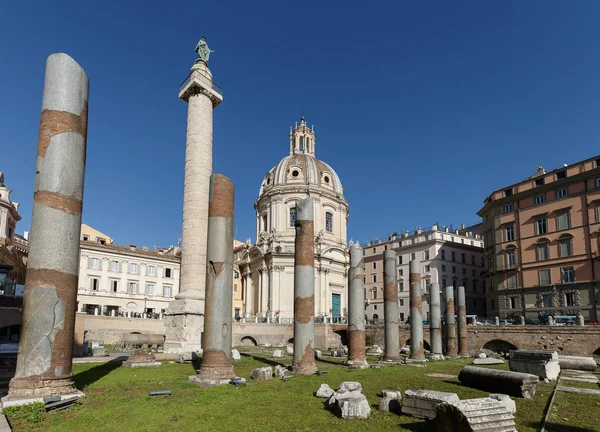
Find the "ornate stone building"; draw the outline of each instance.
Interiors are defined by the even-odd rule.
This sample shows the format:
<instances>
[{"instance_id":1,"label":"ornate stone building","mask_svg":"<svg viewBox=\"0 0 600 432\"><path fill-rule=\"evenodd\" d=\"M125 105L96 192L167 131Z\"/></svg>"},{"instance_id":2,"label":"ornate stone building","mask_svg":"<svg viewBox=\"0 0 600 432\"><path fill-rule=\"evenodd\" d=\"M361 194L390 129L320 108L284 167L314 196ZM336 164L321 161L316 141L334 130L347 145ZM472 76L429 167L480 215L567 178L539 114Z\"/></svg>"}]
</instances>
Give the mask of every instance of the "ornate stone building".
<instances>
[{"instance_id":1,"label":"ornate stone building","mask_svg":"<svg viewBox=\"0 0 600 432\"><path fill-rule=\"evenodd\" d=\"M26 239L16 234L16 224L21 218L18 212L19 203L12 202L10 198L11 190L4 183L4 174L0 171L0 295L14 295L16 290L17 285L23 285L25 281L25 277L28 249L28 243Z\"/></svg>"},{"instance_id":2,"label":"ornate stone building","mask_svg":"<svg viewBox=\"0 0 600 432\"><path fill-rule=\"evenodd\" d=\"M342 317L347 316L346 277L349 261L346 244L347 233L348 205L343 195L343 187L337 174L330 166L315 157L315 137L314 128L309 128L302 116L300 123L290 132L289 155L285 157L264 176L255 206L256 214L256 242L253 246L248 240L236 263L242 274L243 317L250 318L287 320L293 318L294 300L294 258L296 202L307 197L313 197L315 206L315 316Z\"/></svg>"}]
</instances>

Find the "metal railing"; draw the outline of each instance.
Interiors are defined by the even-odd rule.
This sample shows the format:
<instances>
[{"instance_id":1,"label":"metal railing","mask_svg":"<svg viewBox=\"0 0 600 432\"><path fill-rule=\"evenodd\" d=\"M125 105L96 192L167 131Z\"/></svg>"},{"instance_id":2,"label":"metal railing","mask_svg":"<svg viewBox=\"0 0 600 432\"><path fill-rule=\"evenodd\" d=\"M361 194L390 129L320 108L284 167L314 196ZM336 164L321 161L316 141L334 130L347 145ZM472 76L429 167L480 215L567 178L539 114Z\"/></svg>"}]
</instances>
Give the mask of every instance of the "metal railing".
<instances>
[{"instance_id":1,"label":"metal railing","mask_svg":"<svg viewBox=\"0 0 600 432\"><path fill-rule=\"evenodd\" d=\"M223 97L223 89L219 86L213 82L212 78L194 69L182 83L179 88L180 93L191 80L194 74L207 84L217 93Z\"/></svg>"}]
</instances>

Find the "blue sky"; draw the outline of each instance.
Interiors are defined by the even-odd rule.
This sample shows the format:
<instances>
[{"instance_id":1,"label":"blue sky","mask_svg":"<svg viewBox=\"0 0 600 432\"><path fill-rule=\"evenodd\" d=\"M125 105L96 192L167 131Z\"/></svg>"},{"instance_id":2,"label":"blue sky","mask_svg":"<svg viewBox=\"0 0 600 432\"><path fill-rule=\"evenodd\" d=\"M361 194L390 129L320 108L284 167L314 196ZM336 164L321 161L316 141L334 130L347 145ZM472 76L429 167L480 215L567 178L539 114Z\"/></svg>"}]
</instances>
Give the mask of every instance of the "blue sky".
<instances>
[{"instance_id":1,"label":"blue sky","mask_svg":"<svg viewBox=\"0 0 600 432\"><path fill-rule=\"evenodd\" d=\"M118 244L176 245L181 229L186 106L176 95L195 58L194 46L204 33L213 52L209 63L216 82L224 88L224 101L214 112L214 170L230 177L236 185L236 239L254 238L255 220L253 207L263 175L288 153L288 131L304 110L308 124L315 124L317 157L332 165L340 176L350 208L348 237L363 240L434 223L448 224L475 223L484 198L494 190L530 176L540 164L549 170L599 154L600 118L600 2L524 1L481 2L475 1L378 2L232 2L218 1L196 2L5 2L0 13L0 34L3 49L0 64L0 168L21 207L20 233L29 228L45 59L52 52L67 52L83 66L90 78L89 135L83 221L112 236Z\"/></svg>"}]
</instances>

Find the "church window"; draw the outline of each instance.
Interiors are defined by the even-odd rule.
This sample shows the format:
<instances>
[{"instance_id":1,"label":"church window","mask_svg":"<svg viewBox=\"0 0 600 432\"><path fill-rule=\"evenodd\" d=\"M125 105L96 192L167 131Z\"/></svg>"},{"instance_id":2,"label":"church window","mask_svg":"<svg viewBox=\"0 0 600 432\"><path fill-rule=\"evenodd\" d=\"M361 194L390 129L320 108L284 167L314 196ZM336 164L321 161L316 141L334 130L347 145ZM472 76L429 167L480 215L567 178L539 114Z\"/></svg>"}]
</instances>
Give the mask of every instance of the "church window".
<instances>
[{"instance_id":1,"label":"church window","mask_svg":"<svg viewBox=\"0 0 600 432\"><path fill-rule=\"evenodd\" d=\"M299 171L297 170L293 170L292 173L292 177L298 177L299 175Z\"/></svg>"},{"instance_id":2,"label":"church window","mask_svg":"<svg viewBox=\"0 0 600 432\"><path fill-rule=\"evenodd\" d=\"M325 215L325 223L326 231L329 232L333 232L333 214L329 212L328 211Z\"/></svg>"},{"instance_id":3,"label":"church window","mask_svg":"<svg viewBox=\"0 0 600 432\"><path fill-rule=\"evenodd\" d=\"M290 216L289 221L290 227L295 227L296 217L296 209L294 208L290 208Z\"/></svg>"},{"instance_id":4,"label":"church window","mask_svg":"<svg viewBox=\"0 0 600 432\"><path fill-rule=\"evenodd\" d=\"M267 222L268 224L267 216L265 213L262 217L263 225L263 231L267 232L268 230Z\"/></svg>"},{"instance_id":5,"label":"church window","mask_svg":"<svg viewBox=\"0 0 600 432\"><path fill-rule=\"evenodd\" d=\"M326 184L327 182L327 185L330 181L330 180L329 176L324 176L324 180Z\"/></svg>"},{"instance_id":6,"label":"church window","mask_svg":"<svg viewBox=\"0 0 600 432\"><path fill-rule=\"evenodd\" d=\"M304 137L302 136L300 136L299 143L299 149L302 154L304 151Z\"/></svg>"}]
</instances>

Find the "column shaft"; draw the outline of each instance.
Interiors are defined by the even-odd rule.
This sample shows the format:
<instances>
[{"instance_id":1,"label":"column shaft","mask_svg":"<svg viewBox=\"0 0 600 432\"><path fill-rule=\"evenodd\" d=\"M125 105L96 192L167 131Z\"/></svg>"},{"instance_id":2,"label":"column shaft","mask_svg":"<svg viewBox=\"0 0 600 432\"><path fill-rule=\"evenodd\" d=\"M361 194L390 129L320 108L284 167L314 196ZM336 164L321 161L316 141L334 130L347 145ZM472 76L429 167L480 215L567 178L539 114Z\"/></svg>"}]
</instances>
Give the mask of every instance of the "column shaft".
<instances>
[{"instance_id":1,"label":"column shaft","mask_svg":"<svg viewBox=\"0 0 600 432\"><path fill-rule=\"evenodd\" d=\"M208 380L229 380L235 376L231 359L232 327L233 245L234 186L230 179L220 174L213 174L211 178L207 247L206 293L204 342L202 362L198 378Z\"/></svg>"},{"instance_id":2,"label":"column shaft","mask_svg":"<svg viewBox=\"0 0 600 432\"><path fill-rule=\"evenodd\" d=\"M348 274L348 336L348 365L355 368L357 367L362 368L367 366L365 351L365 308L364 287L363 250L358 244L354 244L349 247L350 262L350 266Z\"/></svg>"},{"instance_id":3,"label":"column shaft","mask_svg":"<svg viewBox=\"0 0 600 432\"><path fill-rule=\"evenodd\" d=\"M446 354L448 356L456 356L457 354L456 320L455 317L454 294L454 290L453 286L447 286L446 289Z\"/></svg>"},{"instance_id":4,"label":"column shaft","mask_svg":"<svg viewBox=\"0 0 600 432\"><path fill-rule=\"evenodd\" d=\"M466 301L465 286L458 286L458 314L457 312L458 319L458 355L463 356L468 356L468 338L467 329L466 306Z\"/></svg>"},{"instance_id":5,"label":"column shaft","mask_svg":"<svg viewBox=\"0 0 600 432\"><path fill-rule=\"evenodd\" d=\"M30 398L69 394L77 392L72 379L72 354L77 296L80 234L86 152L88 97L89 82L85 72L68 54L52 54L47 59L39 135L31 228L31 238L25 286L22 325L16 373L10 384L8 399Z\"/></svg>"},{"instance_id":6,"label":"column shaft","mask_svg":"<svg viewBox=\"0 0 600 432\"><path fill-rule=\"evenodd\" d=\"M302 375L310 375L316 371L316 363L314 355L314 203L312 197L297 201L296 208L296 226L294 273L294 349L293 368L296 373Z\"/></svg>"},{"instance_id":7,"label":"column shaft","mask_svg":"<svg viewBox=\"0 0 600 432\"><path fill-rule=\"evenodd\" d=\"M397 256L395 251L391 250L386 250L383 255L384 261L383 265L384 291L384 329L385 355L384 359L388 361L398 361L400 348L399 333L398 289L396 275L396 264Z\"/></svg>"},{"instance_id":8,"label":"column shaft","mask_svg":"<svg viewBox=\"0 0 600 432\"><path fill-rule=\"evenodd\" d=\"M443 355L442 339L441 318L440 289L439 283L432 283L430 286L429 298L430 304L430 331L431 353L435 355Z\"/></svg>"},{"instance_id":9,"label":"column shaft","mask_svg":"<svg viewBox=\"0 0 600 432\"><path fill-rule=\"evenodd\" d=\"M420 360L424 359L423 336L422 304L421 287L421 278L419 270L419 262L415 260L411 260L409 265L410 273L410 324L411 346L410 359Z\"/></svg>"}]
</instances>

